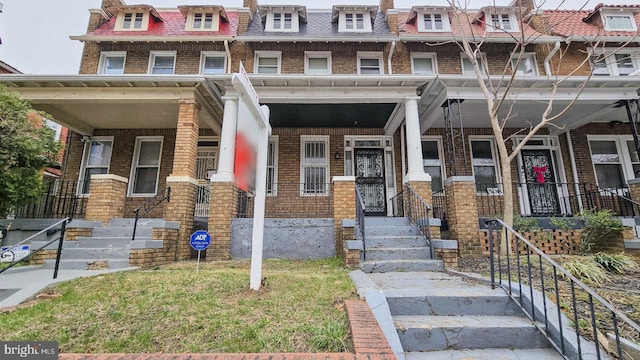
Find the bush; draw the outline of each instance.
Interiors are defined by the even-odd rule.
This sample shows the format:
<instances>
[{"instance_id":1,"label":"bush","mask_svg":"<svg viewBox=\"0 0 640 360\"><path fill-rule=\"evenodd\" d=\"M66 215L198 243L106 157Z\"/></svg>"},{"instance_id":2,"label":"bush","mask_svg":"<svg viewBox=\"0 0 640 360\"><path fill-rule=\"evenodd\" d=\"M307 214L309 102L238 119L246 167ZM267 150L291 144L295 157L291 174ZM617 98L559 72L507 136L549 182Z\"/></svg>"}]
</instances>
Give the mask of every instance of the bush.
<instances>
[{"instance_id":1,"label":"bush","mask_svg":"<svg viewBox=\"0 0 640 360\"><path fill-rule=\"evenodd\" d=\"M630 257L626 255L622 254L616 254L598 253L592 256L593 261L598 264L607 271L612 273L619 274L623 274L627 271L636 267L637 265L635 261Z\"/></svg>"},{"instance_id":2,"label":"bush","mask_svg":"<svg viewBox=\"0 0 640 360\"><path fill-rule=\"evenodd\" d=\"M563 263L562 266L565 270L582 282L592 283L599 286L609 279L608 278L605 269L598 264L590 257L573 257L570 261Z\"/></svg>"},{"instance_id":3,"label":"bush","mask_svg":"<svg viewBox=\"0 0 640 360\"><path fill-rule=\"evenodd\" d=\"M592 210L582 211L579 216L584 222L584 226L582 232L582 237L581 242L578 247L578 250L583 254L593 253L592 252L595 245L613 236L621 235L624 227L620 221L614 217L612 212L608 210L604 210L596 211Z\"/></svg>"}]
</instances>

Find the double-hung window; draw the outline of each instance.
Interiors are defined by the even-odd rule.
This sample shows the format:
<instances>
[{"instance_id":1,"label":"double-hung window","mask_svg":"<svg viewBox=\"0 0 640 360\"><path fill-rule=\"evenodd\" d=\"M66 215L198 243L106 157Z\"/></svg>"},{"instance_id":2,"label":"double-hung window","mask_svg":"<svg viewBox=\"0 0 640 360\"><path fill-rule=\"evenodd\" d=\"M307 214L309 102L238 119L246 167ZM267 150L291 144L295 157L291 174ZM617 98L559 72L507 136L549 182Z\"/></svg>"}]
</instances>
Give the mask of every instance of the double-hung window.
<instances>
[{"instance_id":1,"label":"double-hung window","mask_svg":"<svg viewBox=\"0 0 640 360\"><path fill-rule=\"evenodd\" d=\"M331 74L331 52L312 52L308 51L310 52L305 52L305 74L314 75L324 75Z\"/></svg>"},{"instance_id":2,"label":"double-hung window","mask_svg":"<svg viewBox=\"0 0 640 360\"><path fill-rule=\"evenodd\" d=\"M152 52L150 57L149 72L151 74L174 74L176 56L176 52Z\"/></svg>"},{"instance_id":3,"label":"double-hung window","mask_svg":"<svg viewBox=\"0 0 640 360\"><path fill-rule=\"evenodd\" d=\"M620 50L622 51L610 52L605 52L592 55L591 60L594 76L619 76L640 75L640 51L634 51Z\"/></svg>"},{"instance_id":4,"label":"double-hung window","mask_svg":"<svg viewBox=\"0 0 640 360\"><path fill-rule=\"evenodd\" d=\"M640 160L632 137L628 136L602 136L592 135L588 137L591 157L598 186L601 188L616 188L625 184L627 179L632 179L640 176Z\"/></svg>"},{"instance_id":5,"label":"double-hung window","mask_svg":"<svg viewBox=\"0 0 640 360\"><path fill-rule=\"evenodd\" d=\"M262 52L256 51L255 58L255 65L254 72L260 74L280 74L281 52Z\"/></svg>"},{"instance_id":6,"label":"double-hung window","mask_svg":"<svg viewBox=\"0 0 640 360\"><path fill-rule=\"evenodd\" d=\"M364 30L364 14L360 13L346 13L345 16L345 29L348 30Z\"/></svg>"},{"instance_id":7,"label":"double-hung window","mask_svg":"<svg viewBox=\"0 0 640 360\"><path fill-rule=\"evenodd\" d=\"M463 75L475 75L475 69L473 64L470 58L463 54L461 54L462 71ZM482 75L486 75L486 70L485 68L487 64L486 57L483 53L482 55L476 58Z\"/></svg>"},{"instance_id":8,"label":"double-hung window","mask_svg":"<svg viewBox=\"0 0 640 360\"><path fill-rule=\"evenodd\" d=\"M383 74L382 63L382 54L380 53L358 52L358 74Z\"/></svg>"},{"instance_id":9,"label":"double-hung window","mask_svg":"<svg viewBox=\"0 0 640 360\"><path fill-rule=\"evenodd\" d=\"M411 53L412 63L412 74L433 75L437 73L436 54L434 53Z\"/></svg>"},{"instance_id":10,"label":"double-hung window","mask_svg":"<svg viewBox=\"0 0 640 360\"><path fill-rule=\"evenodd\" d=\"M512 65L512 69L515 71L516 75L523 76L534 76L538 74L537 70L537 66L535 58L535 54L524 54L520 57L520 61L518 65L518 58L511 58Z\"/></svg>"},{"instance_id":11,"label":"double-hung window","mask_svg":"<svg viewBox=\"0 0 640 360\"><path fill-rule=\"evenodd\" d=\"M430 175L433 192L440 192L443 188L443 163L441 159L442 148L439 138L423 137L422 140L422 149L423 165L424 171Z\"/></svg>"},{"instance_id":12,"label":"double-hung window","mask_svg":"<svg viewBox=\"0 0 640 360\"><path fill-rule=\"evenodd\" d=\"M495 158L495 148L493 139L483 139L477 138L470 140L471 146L471 156L473 172L476 184L476 190L479 192L488 192L488 189L498 189L501 187L498 183L498 173Z\"/></svg>"},{"instance_id":13,"label":"double-hung window","mask_svg":"<svg viewBox=\"0 0 640 360\"><path fill-rule=\"evenodd\" d=\"M129 186L129 195L152 196L157 193L157 187L158 183L163 141L163 137L137 137L134 150Z\"/></svg>"},{"instance_id":14,"label":"double-hung window","mask_svg":"<svg viewBox=\"0 0 640 360\"><path fill-rule=\"evenodd\" d=\"M124 74L124 69L126 56L126 52L102 52L100 56L98 73L101 74L113 75Z\"/></svg>"},{"instance_id":15,"label":"double-hung window","mask_svg":"<svg viewBox=\"0 0 640 360\"><path fill-rule=\"evenodd\" d=\"M613 11L609 12L605 11L602 13L602 17L604 24L605 30L610 31L637 31L637 25L634 17L632 13L621 13L618 11Z\"/></svg>"},{"instance_id":16,"label":"double-hung window","mask_svg":"<svg viewBox=\"0 0 640 360\"><path fill-rule=\"evenodd\" d=\"M224 74L226 65L226 58L225 53L221 52L202 52L201 56L200 73L205 75L210 74Z\"/></svg>"},{"instance_id":17,"label":"double-hung window","mask_svg":"<svg viewBox=\"0 0 640 360\"><path fill-rule=\"evenodd\" d=\"M192 26L193 30L213 30L214 14L212 13L193 13L193 22Z\"/></svg>"},{"instance_id":18,"label":"double-hung window","mask_svg":"<svg viewBox=\"0 0 640 360\"><path fill-rule=\"evenodd\" d=\"M487 23L486 30L492 32L500 31L513 32L517 32L519 28L516 19L515 14L509 11L505 12L501 12L497 12L487 13Z\"/></svg>"},{"instance_id":19,"label":"double-hung window","mask_svg":"<svg viewBox=\"0 0 640 360\"><path fill-rule=\"evenodd\" d=\"M122 14L122 19L120 23L120 30L143 30L147 27L144 26L144 22L145 14L142 12L126 12Z\"/></svg>"},{"instance_id":20,"label":"double-hung window","mask_svg":"<svg viewBox=\"0 0 640 360\"><path fill-rule=\"evenodd\" d=\"M266 194L272 196L277 196L277 182L278 160L278 136L271 136L268 141L267 164L267 175L266 190Z\"/></svg>"},{"instance_id":21,"label":"double-hung window","mask_svg":"<svg viewBox=\"0 0 640 360\"><path fill-rule=\"evenodd\" d=\"M345 10L344 9L340 11L338 21L338 32L372 32L372 25L371 12L367 11L354 11L354 9Z\"/></svg>"},{"instance_id":22,"label":"double-hung window","mask_svg":"<svg viewBox=\"0 0 640 360\"><path fill-rule=\"evenodd\" d=\"M329 171L329 136L301 136L301 195L328 195Z\"/></svg>"},{"instance_id":23,"label":"double-hung window","mask_svg":"<svg viewBox=\"0 0 640 360\"><path fill-rule=\"evenodd\" d=\"M83 159L80 174L78 193L83 195L88 193L89 195L91 174L107 174L109 171L110 162L113 145L113 137L95 137L90 140L85 142L85 146Z\"/></svg>"}]
</instances>

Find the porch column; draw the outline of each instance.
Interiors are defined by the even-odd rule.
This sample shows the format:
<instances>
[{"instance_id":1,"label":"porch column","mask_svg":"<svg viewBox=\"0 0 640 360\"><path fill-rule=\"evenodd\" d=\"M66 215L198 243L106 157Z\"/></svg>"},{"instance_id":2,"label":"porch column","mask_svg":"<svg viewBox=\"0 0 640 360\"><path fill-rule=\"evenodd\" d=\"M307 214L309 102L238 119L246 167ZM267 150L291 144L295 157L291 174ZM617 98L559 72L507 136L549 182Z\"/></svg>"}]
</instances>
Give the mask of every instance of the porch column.
<instances>
[{"instance_id":1,"label":"porch column","mask_svg":"<svg viewBox=\"0 0 640 360\"><path fill-rule=\"evenodd\" d=\"M123 177L111 174L92 174L89 197L87 202L85 220L102 222L104 225L108 225L109 221L114 218L120 218L124 217L124 206L127 189L128 179Z\"/></svg>"},{"instance_id":2,"label":"porch column","mask_svg":"<svg viewBox=\"0 0 640 360\"><path fill-rule=\"evenodd\" d=\"M333 186L333 190L332 199L333 203L334 233L336 256L342 256L343 250L343 239L342 228L343 220L356 220L355 176L334 176L332 180Z\"/></svg>"},{"instance_id":3,"label":"porch column","mask_svg":"<svg viewBox=\"0 0 640 360\"><path fill-rule=\"evenodd\" d=\"M467 257L479 255L483 253L480 240L478 212L477 207L475 181L474 177L468 176L453 176L446 179L444 184L445 190L447 213L451 238L458 241L458 248L462 257Z\"/></svg>"},{"instance_id":4,"label":"porch column","mask_svg":"<svg viewBox=\"0 0 640 360\"><path fill-rule=\"evenodd\" d=\"M408 167L405 182L412 181L431 181L431 177L424 172L423 165L420 124L419 123L418 102L419 97L409 97L405 99L405 124Z\"/></svg>"},{"instance_id":5,"label":"porch column","mask_svg":"<svg viewBox=\"0 0 640 360\"><path fill-rule=\"evenodd\" d=\"M212 240L212 244L207 250L207 261L231 259L231 230L232 220L236 216L238 200L238 193L234 181L235 143L237 128L238 104L238 98L233 96L222 97L225 103L220 143L218 170L210 179L210 197L208 227Z\"/></svg>"},{"instance_id":6,"label":"porch column","mask_svg":"<svg viewBox=\"0 0 640 360\"><path fill-rule=\"evenodd\" d=\"M172 173L166 180L167 187L171 187L170 203L165 204L163 218L168 221L174 221L180 224L176 256L178 260L189 260L191 255L189 240L193 231L196 195L198 182L196 178L196 168L197 146L199 134L199 114L200 108L194 99L179 100L179 106Z\"/></svg>"}]
</instances>

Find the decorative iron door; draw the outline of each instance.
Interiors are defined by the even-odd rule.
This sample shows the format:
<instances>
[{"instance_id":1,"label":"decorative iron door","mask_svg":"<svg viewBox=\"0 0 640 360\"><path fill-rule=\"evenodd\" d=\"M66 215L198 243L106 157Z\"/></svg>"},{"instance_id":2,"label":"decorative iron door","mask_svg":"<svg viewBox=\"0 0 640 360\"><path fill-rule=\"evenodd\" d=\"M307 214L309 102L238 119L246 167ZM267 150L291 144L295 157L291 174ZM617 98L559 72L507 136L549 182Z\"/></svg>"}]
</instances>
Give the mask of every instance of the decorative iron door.
<instances>
[{"instance_id":1,"label":"decorative iron door","mask_svg":"<svg viewBox=\"0 0 640 360\"><path fill-rule=\"evenodd\" d=\"M551 157L551 151L543 149L541 150L522 150L521 154L523 162L526 186L531 215L555 215L560 213L560 207L553 163Z\"/></svg>"},{"instance_id":2,"label":"decorative iron door","mask_svg":"<svg viewBox=\"0 0 640 360\"><path fill-rule=\"evenodd\" d=\"M384 176L384 153L383 149L355 149L355 164L356 184L364 200L365 215L373 215L382 216L386 215L386 202Z\"/></svg>"}]
</instances>

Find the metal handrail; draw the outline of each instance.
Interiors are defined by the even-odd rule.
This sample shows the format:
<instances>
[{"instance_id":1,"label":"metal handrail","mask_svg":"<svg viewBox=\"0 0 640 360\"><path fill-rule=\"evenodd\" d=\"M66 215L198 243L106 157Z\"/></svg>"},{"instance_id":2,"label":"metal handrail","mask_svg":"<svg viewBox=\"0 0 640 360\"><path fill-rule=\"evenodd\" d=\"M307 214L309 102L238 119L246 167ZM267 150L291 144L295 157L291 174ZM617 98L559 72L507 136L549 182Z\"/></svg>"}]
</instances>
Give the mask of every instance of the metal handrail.
<instances>
[{"instance_id":1,"label":"metal handrail","mask_svg":"<svg viewBox=\"0 0 640 360\"><path fill-rule=\"evenodd\" d=\"M167 187L159 194L155 196L146 202L141 206L133 210L135 214L135 218L133 231L131 241L135 240L135 237L137 229L137 225L139 218L146 216L150 212L159 205L166 200L170 203L171 187ZM142 214L140 214L140 210L143 210Z\"/></svg>"},{"instance_id":2,"label":"metal handrail","mask_svg":"<svg viewBox=\"0 0 640 360\"><path fill-rule=\"evenodd\" d=\"M408 200L408 217L414 225L418 227L421 232L428 240L432 256L435 256L433 244L431 236L429 213L431 208L410 184L405 184ZM407 206L405 206L405 212L407 212Z\"/></svg>"},{"instance_id":3,"label":"metal handrail","mask_svg":"<svg viewBox=\"0 0 640 360\"><path fill-rule=\"evenodd\" d=\"M37 236L50 230L60 225L61 227L60 236L48 242L39 248L33 251L28 255L21 259L12 261L8 266L0 270L0 274L1 274L19 263L29 259L31 256L44 249L53 243L59 241L54 269L53 279L57 278L63 243L67 225L73 218L65 218L30 236L16 244L10 246L12 248L21 245L33 239ZM12 252L11 248L10 250L0 253L1 258L5 253Z\"/></svg>"},{"instance_id":4,"label":"metal handrail","mask_svg":"<svg viewBox=\"0 0 640 360\"><path fill-rule=\"evenodd\" d=\"M591 328L595 346L597 358L601 359L600 341L598 340L599 328L606 321L602 318L596 321L594 299L611 315L615 336L618 359L623 359L619 329L619 320L623 322L640 335L640 326L630 319L592 289L580 281L533 244L512 228L499 219L492 219L488 221L489 238L491 287L495 288L496 282L495 275L495 258L494 237L495 223L505 231L505 239L509 239L508 233L513 235L515 244L510 248L510 241L505 241L506 249L502 252L502 242L498 241L498 282L502 287L502 256L506 257L506 276L508 280L508 292L510 297L514 299L558 351L567 357L569 352L566 346L563 335L562 312L560 304L560 296L559 279L567 279L570 284L573 312L573 320L576 332L578 357L582 359L580 324L576 300L576 290L580 290L588 295ZM553 283L558 322L559 338L555 338L549 328L549 316L547 312L547 302L543 266L543 260L552 267ZM531 255L537 255L539 263L540 283L544 312L544 328L536 322L536 313L532 271ZM523 302L523 289L521 267L521 253L526 254L526 269L528 277L528 287L531 305L530 310ZM519 290L518 296L513 295L512 273L511 254L515 249L517 272Z\"/></svg>"},{"instance_id":5,"label":"metal handrail","mask_svg":"<svg viewBox=\"0 0 640 360\"><path fill-rule=\"evenodd\" d=\"M358 226L362 237L363 247L363 260L366 260L366 249L365 222L365 215L364 211L365 207L363 198L361 193L357 186L355 187L356 207L356 223Z\"/></svg>"},{"instance_id":6,"label":"metal handrail","mask_svg":"<svg viewBox=\"0 0 640 360\"><path fill-rule=\"evenodd\" d=\"M394 217L403 217L404 215L404 209L403 198L404 194L402 190L401 192L390 198L390 200L392 207L392 212Z\"/></svg>"}]
</instances>

